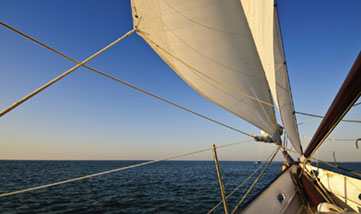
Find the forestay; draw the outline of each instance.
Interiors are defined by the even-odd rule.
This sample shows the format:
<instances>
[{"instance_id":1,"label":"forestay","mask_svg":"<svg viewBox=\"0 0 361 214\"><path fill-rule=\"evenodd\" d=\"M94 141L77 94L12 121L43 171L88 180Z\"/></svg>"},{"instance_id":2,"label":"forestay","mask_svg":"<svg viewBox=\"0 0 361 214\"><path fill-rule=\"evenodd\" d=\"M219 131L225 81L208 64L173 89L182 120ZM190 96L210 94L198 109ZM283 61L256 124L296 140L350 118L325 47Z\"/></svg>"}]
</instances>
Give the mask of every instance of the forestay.
<instances>
[{"instance_id":1,"label":"forestay","mask_svg":"<svg viewBox=\"0 0 361 214\"><path fill-rule=\"evenodd\" d=\"M261 1L268 4L262 5L260 14L267 10L267 17L260 18L267 22L258 25L267 27L267 29L258 31L263 35L257 39L257 34L252 26L252 18L247 17L249 12L254 13L249 7L257 6L258 3L251 4L245 1L233 0L222 1L216 0L200 0L194 1L172 0L132 0L133 20L138 33L175 72L194 89L205 97L223 108L244 119L271 135L274 140L280 142L279 128L275 116L273 102L270 89L275 97L280 92L277 87L275 61L273 30L273 1ZM275 99L282 110L284 102L279 99ZM289 86L281 83L280 87L289 90ZM266 38L265 46L257 42ZM291 132L285 124L289 137ZM290 104L293 110L292 100L286 104ZM289 80L285 71L286 79Z\"/></svg>"}]
</instances>

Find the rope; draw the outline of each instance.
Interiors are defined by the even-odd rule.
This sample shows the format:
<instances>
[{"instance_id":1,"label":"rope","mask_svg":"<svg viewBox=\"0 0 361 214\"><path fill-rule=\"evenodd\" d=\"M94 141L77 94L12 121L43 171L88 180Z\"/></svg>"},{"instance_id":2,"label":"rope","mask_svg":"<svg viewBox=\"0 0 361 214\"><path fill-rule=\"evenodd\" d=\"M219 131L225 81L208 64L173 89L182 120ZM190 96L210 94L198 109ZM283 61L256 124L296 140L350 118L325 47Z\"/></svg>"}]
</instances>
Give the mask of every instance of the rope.
<instances>
[{"instance_id":1,"label":"rope","mask_svg":"<svg viewBox=\"0 0 361 214\"><path fill-rule=\"evenodd\" d=\"M358 176L361 177L361 173L356 172L342 167L338 165L334 165L329 163L325 161L323 161L319 159L318 160L318 161L332 167L343 170ZM314 158L309 158L314 160L316 159Z\"/></svg>"},{"instance_id":2,"label":"rope","mask_svg":"<svg viewBox=\"0 0 361 214\"><path fill-rule=\"evenodd\" d=\"M135 28L117 39L99 51L94 54L75 66L65 72L47 83L23 98L17 101L13 104L5 109L1 112L0 113L0 117L1 117L21 104L42 91L59 80L66 76L94 58L117 43L134 32Z\"/></svg>"},{"instance_id":3,"label":"rope","mask_svg":"<svg viewBox=\"0 0 361 214\"><path fill-rule=\"evenodd\" d=\"M319 180L316 175L312 172L312 174L306 167L304 172L303 170L303 173L307 176L306 174L310 175L316 182L318 184L318 188L316 185L315 187L318 192L328 201L326 202L333 204L337 206L336 204L328 192L325 188L324 186Z\"/></svg>"},{"instance_id":4,"label":"rope","mask_svg":"<svg viewBox=\"0 0 361 214\"><path fill-rule=\"evenodd\" d=\"M308 124L309 123L323 118L315 118L313 119L301 122L297 124L299 126L304 124Z\"/></svg>"},{"instance_id":5,"label":"rope","mask_svg":"<svg viewBox=\"0 0 361 214\"><path fill-rule=\"evenodd\" d=\"M0 198L4 197L18 194L27 192L46 188L63 184L81 180L102 175L120 171L128 169L134 168L151 164L163 161L179 158L199 153L212 150L212 148L206 148L208 149L204 149L192 152L180 154L175 156L168 157L150 161L142 163L124 167L106 171L75 178L62 181L49 184L30 188L22 190L11 192L0 194ZM244 141L225 145L217 147L218 148L222 148L236 145L248 142L250 142L250 140L246 140L248 141Z\"/></svg>"},{"instance_id":6,"label":"rope","mask_svg":"<svg viewBox=\"0 0 361 214\"><path fill-rule=\"evenodd\" d=\"M136 29L130 31L101 50L96 53L82 62L78 62L78 61L62 53L39 41L0 21L0 24L9 29L50 50L64 57L73 62L78 64L64 73L30 94L12 105L0 113L0 117L8 112L25 101L43 90L54 83L67 75L81 66L114 80L134 89L158 99L177 107L201 117L210 121L216 123L225 127L233 130L250 137L253 137L253 135L247 133L239 130L217 121L178 105L160 97L143 90L109 75L99 71L93 68L86 65L85 64L95 57L135 31ZM58 185L68 183L93 177L114 172L146 165L162 161L181 157L210 150L212 149L205 149L168 158L160 159L147 162L126 167L124 167L107 171L76 178L58 182L41 186L35 187L13 192L8 193L0 194L0 197L3 197L36 190ZM227 196L227 198L231 196L237 190L265 164L263 163L257 170L238 187L232 192ZM273 105L258 99L250 96L244 93L243 95L260 102L269 105L273 107ZM240 143L231 144L222 146L218 146L217 148L222 148L228 146L234 145Z\"/></svg>"},{"instance_id":7,"label":"rope","mask_svg":"<svg viewBox=\"0 0 361 214\"><path fill-rule=\"evenodd\" d=\"M330 138L326 140L326 142L329 141L331 143L333 156L334 162L337 167L336 155L335 152L335 146L333 142L333 139L330 139Z\"/></svg>"},{"instance_id":8,"label":"rope","mask_svg":"<svg viewBox=\"0 0 361 214\"><path fill-rule=\"evenodd\" d=\"M82 64L82 66L90 70L109 78L129 87L162 101L179 108L196 115L210 121L227 128L235 131L242 134L253 138L253 135L247 133L227 125L221 122L215 120L186 108L167 100L151 93L139 88L121 80L88 66L84 64ZM13 31L33 41L41 46L42 46L58 54L59 55L64 57L69 60L78 64L81 64L78 61L60 52L41 42L29 36L10 26L2 22L0 22L0 24Z\"/></svg>"},{"instance_id":9,"label":"rope","mask_svg":"<svg viewBox=\"0 0 361 214\"><path fill-rule=\"evenodd\" d=\"M271 152L271 154L257 169L251 174L237 187L230 193L226 196L226 200L227 199L230 197L237 191L255 174L260 170L258 169L261 169L266 162L271 158L272 154ZM210 214L211 213L222 204L222 201L221 201L211 209L207 214Z\"/></svg>"},{"instance_id":10,"label":"rope","mask_svg":"<svg viewBox=\"0 0 361 214\"><path fill-rule=\"evenodd\" d=\"M361 173L356 172L342 167L338 165L334 165L325 161L323 161L317 158L310 157L309 159L316 161L318 161L322 163L332 167L335 168L340 169L355 175L359 176L361 179ZM290 149L286 149L286 150L296 154L299 154L295 151Z\"/></svg>"},{"instance_id":11,"label":"rope","mask_svg":"<svg viewBox=\"0 0 361 214\"><path fill-rule=\"evenodd\" d=\"M267 105L271 107L275 107L274 105L265 101L259 99L255 97L249 95L231 87L217 80L202 72L190 65L186 63L177 57L157 44L152 40L145 35L146 34L139 30L136 31L142 34L144 39L149 42L151 43L164 52L178 61L187 67L204 77L214 82L219 85L243 96L247 97L251 99Z\"/></svg>"},{"instance_id":12,"label":"rope","mask_svg":"<svg viewBox=\"0 0 361 214\"><path fill-rule=\"evenodd\" d=\"M334 165L325 161L323 161L319 159L314 158L310 158L310 159L321 162L322 163L335 168L343 170L355 175L359 176L361 179L361 173L356 172L342 167L338 165Z\"/></svg>"},{"instance_id":13,"label":"rope","mask_svg":"<svg viewBox=\"0 0 361 214\"><path fill-rule=\"evenodd\" d=\"M248 190L240 201L235 207L232 211L232 214L236 212L240 206L246 198L257 183L260 179L273 160L277 153L279 149L277 148L272 157L266 166L262 171L260 174L256 179Z\"/></svg>"},{"instance_id":14,"label":"rope","mask_svg":"<svg viewBox=\"0 0 361 214\"><path fill-rule=\"evenodd\" d=\"M58 51L43 43L29 36L14 28L2 22L0 22L0 25L2 25L7 28L13 31L30 40L58 54L77 64L79 64L81 63L64 54ZM93 70L92 68L87 66L88 65L83 64L82 66L87 68L91 70Z\"/></svg>"},{"instance_id":15,"label":"rope","mask_svg":"<svg viewBox=\"0 0 361 214\"><path fill-rule=\"evenodd\" d=\"M334 161L337 166L336 162L335 149L333 142L336 141L354 141L355 143L355 145L358 150L359 146L358 148L358 142L361 141L361 138L355 139L340 139L328 138L323 142L327 143L325 142L330 141L332 146ZM311 137L302 136L302 139L307 138L311 139Z\"/></svg>"},{"instance_id":16,"label":"rope","mask_svg":"<svg viewBox=\"0 0 361 214\"><path fill-rule=\"evenodd\" d=\"M308 116L320 118L324 118L324 116L316 115L307 113L299 112L295 111L295 113ZM359 120L342 120L340 121L346 122L361 123L361 121ZM359 102L357 105L360 104Z\"/></svg>"},{"instance_id":17,"label":"rope","mask_svg":"<svg viewBox=\"0 0 361 214\"><path fill-rule=\"evenodd\" d=\"M361 102L357 103L352 106L356 106L361 104Z\"/></svg>"},{"instance_id":18,"label":"rope","mask_svg":"<svg viewBox=\"0 0 361 214\"><path fill-rule=\"evenodd\" d=\"M338 141L355 141L359 139L354 139L348 138L350 139L340 139L342 138L338 139L332 138L328 138L324 141L326 142L327 140ZM310 139L313 137L306 136L302 136L302 138L306 138Z\"/></svg>"},{"instance_id":19,"label":"rope","mask_svg":"<svg viewBox=\"0 0 361 214\"><path fill-rule=\"evenodd\" d=\"M127 86L136 90L143 93L162 101L169 104L188 112L205 119L222 126L242 134L250 137L253 138L253 135L247 133L238 129L232 127L224 123L220 122L216 120L201 114L193 111L185 107L179 105L168 100L151 93L132 85L121 80L104 73L96 70L94 71L100 74L116 81Z\"/></svg>"}]
</instances>

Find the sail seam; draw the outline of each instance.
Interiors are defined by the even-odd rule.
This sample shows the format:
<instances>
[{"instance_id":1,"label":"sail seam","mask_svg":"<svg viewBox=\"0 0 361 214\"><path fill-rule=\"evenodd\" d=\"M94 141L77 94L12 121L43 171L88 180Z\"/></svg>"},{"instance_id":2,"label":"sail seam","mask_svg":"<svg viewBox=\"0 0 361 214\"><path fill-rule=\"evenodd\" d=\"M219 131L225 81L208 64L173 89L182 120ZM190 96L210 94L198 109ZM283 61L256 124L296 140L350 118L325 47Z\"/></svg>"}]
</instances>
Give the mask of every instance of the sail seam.
<instances>
[{"instance_id":1,"label":"sail seam","mask_svg":"<svg viewBox=\"0 0 361 214\"><path fill-rule=\"evenodd\" d=\"M205 74L192 66L186 63L173 54L169 52L156 43L144 34L142 31L138 30L137 31L137 32L142 34L144 39L149 42L151 43L161 50L187 67L206 78L228 89L243 96L247 97L251 99L259 102L263 104L267 105L271 107L275 107L274 105L265 101L259 99L255 97L249 95L245 93L231 87L223 83L222 83L206 74Z\"/></svg>"},{"instance_id":2,"label":"sail seam","mask_svg":"<svg viewBox=\"0 0 361 214\"><path fill-rule=\"evenodd\" d=\"M257 76L246 73L242 71L239 71L229 66L223 64L209 57L208 57L199 51L195 49L190 45L187 43L181 38L171 29L167 26L168 25L163 24L166 29L170 32L180 41L186 46L191 49L191 50L195 52L206 59L220 66L230 70L236 73L241 73L247 76L257 79L262 80L266 80L263 78L257 77ZM248 57L246 58L241 58L244 59L250 58L252 57ZM141 32L144 33L144 31Z\"/></svg>"},{"instance_id":3,"label":"sail seam","mask_svg":"<svg viewBox=\"0 0 361 214\"><path fill-rule=\"evenodd\" d=\"M223 33L234 35L246 36L246 34L238 33L234 32L230 32L219 30L221 29L214 28L210 26L205 25L194 20L188 17L181 13L173 7L164 1L162 1L162 2L178 14L189 21L195 24L211 30L212 30Z\"/></svg>"}]
</instances>

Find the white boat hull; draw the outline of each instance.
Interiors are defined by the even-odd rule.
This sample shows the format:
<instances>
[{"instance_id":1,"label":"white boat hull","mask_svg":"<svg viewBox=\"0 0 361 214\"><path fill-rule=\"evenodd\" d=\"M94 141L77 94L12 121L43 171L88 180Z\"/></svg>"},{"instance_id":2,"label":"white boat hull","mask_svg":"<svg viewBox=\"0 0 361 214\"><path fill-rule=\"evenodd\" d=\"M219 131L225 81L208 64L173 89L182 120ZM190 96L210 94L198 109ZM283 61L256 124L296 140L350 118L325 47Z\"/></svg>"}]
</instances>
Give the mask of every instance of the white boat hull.
<instances>
[{"instance_id":1,"label":"white boat hull","mask_svg":"<svg viewBox=\"0 0 361 214\"><path fill-rule=\"evenodd\" d=\"M293 174L296 172L299 165L295 164L288 168L265 188L264 191L257 196L242 210L237 212L246 214L251 213L309 213L306 206L304 206L297 191L297 187L292 178ZM337 207L341 208L344 212L342 213L354 213L356 212L361 213L361 180L323 169L315 167L311 165L304 166L302 163L300 166L305 168L306 172L316 172L319 181L332 199Z\"/></svg>"},{"instance_id":2,"label":"white boat hull","mask_svg":"<svg viewBox=\"0 0 361 214\"><path fill-rule=\"evenodd\" d=\"M264 191L248 204L240 213L246 213L244 214L253 213L288 213L292 214L301 213L305 213L304 209L298 195L296 186L292 180L292 175L297 169L297 165L293 165L286 170L269 185ZM283 198L283 200L278 200L281 199Z\"/></svg>"},{"instance_id":3,"label":"white boat hull","mask_svg":"<svg viewBox=\"0 0 361 214\"><path fill-rule=\"evenodd\" d=\"M351 208L355 211L361 213L361 180L330 171L320 168L314 166L308 165L305 167L310 171L315 171L319 180L328 192L332 194L334 199L338 206L347 208L347 211L351 211L349 208Z\"/></svg>"}]
</instances>

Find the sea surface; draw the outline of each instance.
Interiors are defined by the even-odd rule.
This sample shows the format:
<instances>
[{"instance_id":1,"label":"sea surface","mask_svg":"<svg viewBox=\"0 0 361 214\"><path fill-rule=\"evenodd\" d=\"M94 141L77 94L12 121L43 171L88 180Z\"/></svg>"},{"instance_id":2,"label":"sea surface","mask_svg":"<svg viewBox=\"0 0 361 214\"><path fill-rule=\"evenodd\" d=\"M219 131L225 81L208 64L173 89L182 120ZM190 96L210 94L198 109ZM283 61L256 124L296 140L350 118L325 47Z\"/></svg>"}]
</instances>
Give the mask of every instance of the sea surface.
<instances>
[{"instance_id":1,"label":"sea surface","mask_svg":"<svg viewBox=\"0 0 361 214\"><path fill-rule=\"evenodd\" d=\"M214 161L166 161L130 169L48 188L6 197L0 198L0 213L206 213L218 203L221 199L218 181ZM0 194L15 191L104 171L140 163L145 161L10 161L2 160L0 164ZM226 193L230 192L252 173L252 172L261 165L254 162L243 162L221 161L220 166ZM273 162L267 170L248 198L248 200L261 190L277 176L281 171L282 162ZM251 180L228 200L229 209L232 209L242 197L257 176L257 174ZM338 163L342 167L361 172L361 163ZM216 213L224 213L222 205L216 211Z\"/></svg>"}]
</instances>

